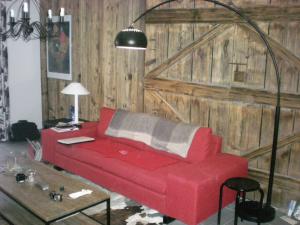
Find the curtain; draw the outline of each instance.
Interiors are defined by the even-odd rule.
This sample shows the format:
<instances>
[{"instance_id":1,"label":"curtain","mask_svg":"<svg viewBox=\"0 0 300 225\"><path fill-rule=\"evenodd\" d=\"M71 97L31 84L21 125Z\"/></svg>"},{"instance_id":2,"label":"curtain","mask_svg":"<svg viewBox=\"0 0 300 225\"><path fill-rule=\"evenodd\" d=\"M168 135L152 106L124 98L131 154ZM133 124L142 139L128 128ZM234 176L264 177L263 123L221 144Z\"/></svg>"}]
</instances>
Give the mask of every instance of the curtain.
<instances>
[{"instance_id":1,"label":"curtain","mask_svg":"<svg viewBox=\"0 0 300 225\"><path fill-rule=\"evenodd\" d=\"M0 141L4 141L8 140L9 124L9 98L8 77L8 62L7 45L6 40L2 40L1 36L0 38ZM0 33L1 33L5 30L6 26L6 10L5 3L4 1L0 1Z\"/></svg>"}]
</instances>

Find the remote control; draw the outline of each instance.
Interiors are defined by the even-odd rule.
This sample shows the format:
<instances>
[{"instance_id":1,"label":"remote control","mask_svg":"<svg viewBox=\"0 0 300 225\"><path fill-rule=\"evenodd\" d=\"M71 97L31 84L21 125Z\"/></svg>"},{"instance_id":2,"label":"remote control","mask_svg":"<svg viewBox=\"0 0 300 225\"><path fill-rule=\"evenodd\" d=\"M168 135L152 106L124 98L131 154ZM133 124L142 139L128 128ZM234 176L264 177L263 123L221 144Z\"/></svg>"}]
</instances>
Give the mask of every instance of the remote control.
<instances>
[{"instance_id":1,"label":"remote control","mask_svg":"<svg viewBox=\"0 0 300 225\"><path fill-rule=\"evenodd\" d=\"M49 185L46 183L41 182L37 182L35 185L40 189L43 191L48 190L49 189Z\"/></svg>"}]
</instances>

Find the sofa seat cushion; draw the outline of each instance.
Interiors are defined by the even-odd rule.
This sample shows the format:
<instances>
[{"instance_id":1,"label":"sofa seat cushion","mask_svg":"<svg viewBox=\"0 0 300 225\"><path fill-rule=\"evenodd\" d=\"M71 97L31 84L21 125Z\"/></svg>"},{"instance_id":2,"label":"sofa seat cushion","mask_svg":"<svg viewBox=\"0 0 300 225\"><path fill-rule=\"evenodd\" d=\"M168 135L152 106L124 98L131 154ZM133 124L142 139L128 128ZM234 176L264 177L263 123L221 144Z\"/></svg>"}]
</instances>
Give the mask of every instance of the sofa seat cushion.
<instances>
[{"instance_id":1,"label":"sofa seat cushion","mask_svg":"<svg viewBox=\"0 0 300 225\"><path fill-rule=\"evenodd\" d=\"M87 150L93 151L98 153L105 157L115 158L145 170L155 170L161 167L176 163L178 160L168 156L159 154L155 152L151 151L146 151L121 143L115 142L109 139L98 139L94 142L90 142L76 145L72 148L81 148L83 153L86 149Z\"/></svg>"},{"instance_id":2,"label":"sofa seat cushion","mask_svg":"<svg viewBox=\"0 0 300 225\"><path fill-rule=\"evenodd\" d=\"M110 139L104 138L99 138L92 142L88 142L79 144L78 145L74 145L73 148L78 150L79 154L80 152L84 153L87 150L98 153L105 157L109 157L114 158L119 156L120 154L116 149L112 147L113 145L113 144ZM133 151L136 149L132 149Z\"/></svg>"},{"instance_id":3,"label":"sofa seat cushion","mask_svg":"<svg viewBox=\"0 0 300 225\"><path fill-rule=\"evenodd\" d=\"M155 192L163 194L166 194L167 186L167 181L168 173L176 168L187 164L183 161L180 161L174 164L167 165L151 171L142 169L126 162L118 159L114 159L110 158L102 162L103 169L110 173L128 180Z\"/></svg>"},{"instance_id":4,"label":"sofa seat cushion","mask_svg":"<svg viewBox=\"0 0 300 225\"><path fill-rule=\"evenodd\" d=\"M124 161L120 161L119 159L114 159L110 158L104 162L103 169L110 173L127 180L137 184L155 192L163 194L166 192L166 175L163 173L156 173L155 171L151 171L145 170L128 163Z\"/></svg>"},{"instance_id":5,"label":"sofa seat cushion","mask_svg":"<svg viewBox=\"0 0 300 225\"><path fill-rule=\"evenodd\" d=\"M98 151L100 152L107 157L113 157L117 155L119 153L112 151L105 151L110 145L110 141L106 140L105 138L101 138L101 139L91 142L82 143L78 144L68 145L57 143L56 151L61 154L67 156L74 157L75 154L83 155L82 153L86 150ZM82 149L80 151L76 151L77 147L78 148ZM100 147L97 146L102 146L102 148Z\"/></svg>"},{"instance_id":6,"label":"sofa seat cushion","mask_svg":"<svg viewBox=\"0 0 300 225\"><path fill-rule=\"evenodd\" d=\"M164 194L166 190L166 179L169 168L176 167L177 164L180 165L180 160L152 151L143 150L126 145L121 143L113 142L110 139L102 138L93 142L89 142L80 144L76 144L71 146L59 144L61 148L57 148L59 153L69 157L104 170L115 175L131 181L137 184L156 192Z\"/></svg>"},{"instance_id":7,"label":"sofa seat cushion","mask_svg":"<svg viewBox=\"0 0 300 225\"><path fill-rule=\"evenodd\" d=\"M177 162L177 160L164 156L158 154L153 152L144 151L136 152L128 152L128 155L125 150L125 154L122 154L117 158L122 161L130 164L143 169L145 170L152 171L168 165L173 164Z\"/></svg>"},{"instance_id":8,"label":"sofa seat cushion","mask_svg":"<svg viewBox=\"0 0 300 225\"><path fill-rule=\"evenodd\" d=\"M166 190L166 173L162 173L158 172L160 170L149 170L141 168L141 165L137 166L131 163L116 157L107 157L101 153L93 150L88 149L84 149L77 147L72 149L73 153L70 157L77 160L87 164L92 165L96 167L114 175L135 183L151 190L160 193L164 194Z\"/></svg>"}]
</instances>

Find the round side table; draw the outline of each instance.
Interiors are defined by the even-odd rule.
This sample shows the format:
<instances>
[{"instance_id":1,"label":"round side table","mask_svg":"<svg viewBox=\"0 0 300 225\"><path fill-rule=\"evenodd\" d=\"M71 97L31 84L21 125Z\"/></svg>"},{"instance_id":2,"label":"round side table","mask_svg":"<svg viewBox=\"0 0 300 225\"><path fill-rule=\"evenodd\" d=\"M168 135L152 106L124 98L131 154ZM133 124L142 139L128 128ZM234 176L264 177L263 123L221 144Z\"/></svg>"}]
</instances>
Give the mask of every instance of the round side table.
<instances>
[{"instance_id":1,"label":"round side table","mask_svg":"<svg viewBox=\"0 0 300 225\"><path fill-rule=\"evenodd\" d=\"M234 177L228 179L221 185L220 190L219 204L218 217L218 225L220 225L221 219L222 200L223 196L223 190L224 186L237 192L236 197L235 204L235 208L234 225L237 225L237 221L238 215L242 219L249 220L253 222L257 222L258 225L261 223L259 221L252 218L249 218L243 215L244 210L242 210L246 204L247 207L249 204L254 207L262 207L262 203L264 195L263 191L260 186L260 184L256 181L252 179L244 177ZM247 192L251 192L254 191L259 191L261 195L259 203L255 201L245 201L246 194ZM242 197L242 202L240 202L240 197ZM239 215L240 211L241 215Z\"/></svg>"}]
</instances>

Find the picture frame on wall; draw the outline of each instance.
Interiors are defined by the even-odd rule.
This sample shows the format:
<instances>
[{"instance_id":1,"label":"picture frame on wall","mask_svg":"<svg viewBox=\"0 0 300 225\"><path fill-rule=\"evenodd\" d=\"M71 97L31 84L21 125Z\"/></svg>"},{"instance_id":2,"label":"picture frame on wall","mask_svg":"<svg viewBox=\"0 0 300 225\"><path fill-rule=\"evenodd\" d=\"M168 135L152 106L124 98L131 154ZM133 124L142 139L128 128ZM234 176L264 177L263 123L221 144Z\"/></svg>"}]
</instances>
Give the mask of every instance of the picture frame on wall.
<instances>
[{"instance_id":1,"label":"picture frame on wall","mask_svg":"<svg viewBox=\"0 0 300 225\"><path fill-rule=\"evenodd\" d=\"M52 20L53 22L53 32L58 34L52 37L48 37L47 42L47 77L52 78L66 80L72 80L72 19L71 15L65 15L63 23L59 23L59 16L53 16Z\"/></svg>"}]
</instances>

